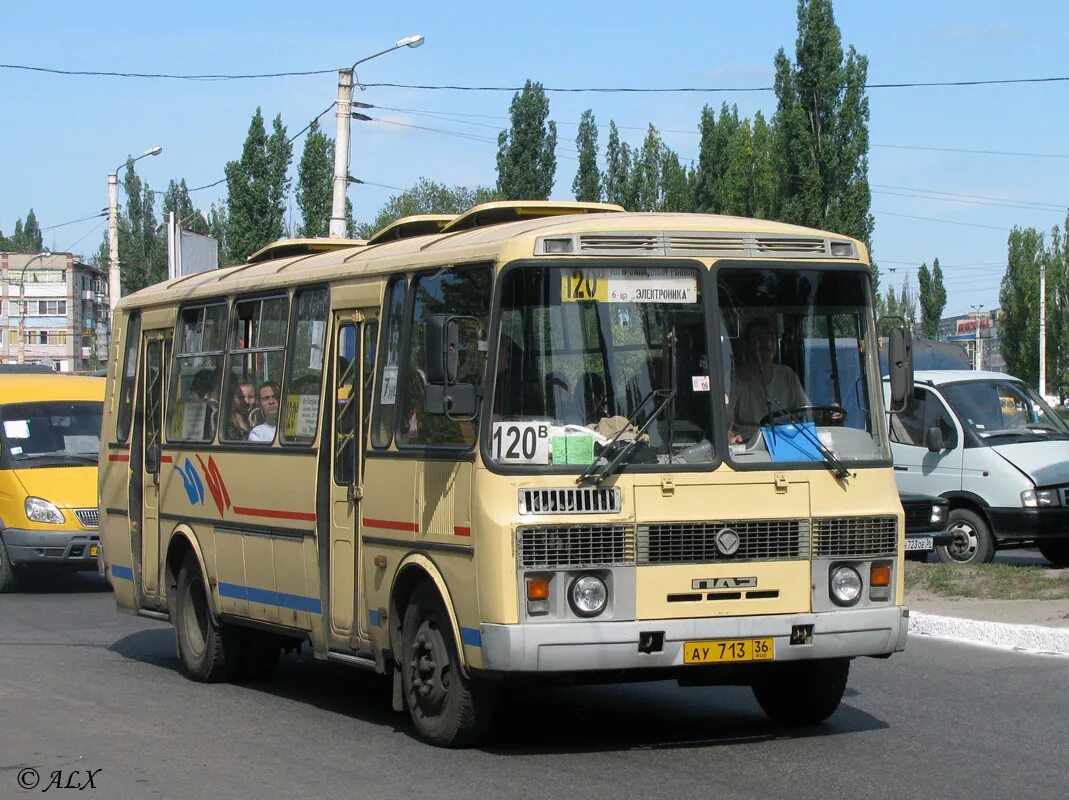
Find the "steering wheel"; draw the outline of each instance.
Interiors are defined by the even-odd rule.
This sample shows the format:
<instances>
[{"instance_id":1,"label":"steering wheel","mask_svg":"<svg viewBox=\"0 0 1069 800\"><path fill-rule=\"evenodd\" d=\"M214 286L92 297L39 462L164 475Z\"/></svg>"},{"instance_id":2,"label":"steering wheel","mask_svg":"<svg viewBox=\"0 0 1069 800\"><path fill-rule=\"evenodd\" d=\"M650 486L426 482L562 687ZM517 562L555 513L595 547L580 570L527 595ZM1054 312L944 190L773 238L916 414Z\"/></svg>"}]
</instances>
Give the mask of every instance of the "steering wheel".
<instances>
[{"instance_id":1,"label":"steering wheel","mask_svg":"<svg viewBox=\"0 0 1069 800\"><path fill-rule=\"evenodd\" d=\"M793 421L792 417L800 417L804 419L808 416L814 423L821 426L842 425L847 417L847 410L837 405L805 405L775 410L761 419L758 425L763 426Z\"/></svg>"}]
</instances>

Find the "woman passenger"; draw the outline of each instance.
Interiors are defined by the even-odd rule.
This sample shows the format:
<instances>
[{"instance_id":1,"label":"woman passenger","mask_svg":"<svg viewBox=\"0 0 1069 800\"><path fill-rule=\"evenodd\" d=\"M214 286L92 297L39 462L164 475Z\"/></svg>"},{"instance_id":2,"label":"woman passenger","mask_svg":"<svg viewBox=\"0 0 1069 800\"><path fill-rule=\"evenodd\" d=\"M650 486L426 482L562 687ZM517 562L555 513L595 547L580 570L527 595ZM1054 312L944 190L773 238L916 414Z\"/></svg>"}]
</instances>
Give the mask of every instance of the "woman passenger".
<instances>
[{"instance_id":1,"label":"woman passenger","mask_svg":"<svg viewBox=\"0 0 1069 800\"><path fill-rule=\"evenodd\" d=\"M234 385L231 400L231 406L225 422L225 439L232 441L246 441L251 427L248 415L255 402L255 391L253 385L247 382L241 382Z\"/></svg>"}]
</instances>

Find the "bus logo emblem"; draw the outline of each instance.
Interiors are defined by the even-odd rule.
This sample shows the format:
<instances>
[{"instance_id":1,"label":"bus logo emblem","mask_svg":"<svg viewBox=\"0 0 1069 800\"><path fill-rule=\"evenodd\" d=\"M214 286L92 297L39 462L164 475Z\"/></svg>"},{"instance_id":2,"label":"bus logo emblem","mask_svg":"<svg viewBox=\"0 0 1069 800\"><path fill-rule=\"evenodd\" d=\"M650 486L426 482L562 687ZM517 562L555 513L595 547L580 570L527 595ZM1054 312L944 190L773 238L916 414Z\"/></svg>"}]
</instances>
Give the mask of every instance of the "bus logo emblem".
<instances>
[{"instance_id":1,"label":"bus logo emblem","mask_svg":"<svg viewBox=\"0 0 1069 800\"><path fill-rule=\"evenodd\" d=\"M733 555L738 551L741 541L740 537L736 531L730 528L724 528L716 533L714 541L717 549L722 555L729 556Z\"/></svg>"},{"instance_id":2,"label":"bus logo emblem","mask_svg":"<svg viewBox=\"0 0 1069 800\"><path fill-rule=\"evenodd\" d=\"M722 577L707 579L696 579L692 581L692 589L696 590L756 588L758 584L758 580L756 576L751 577Z\"/></svg>"}]
</instances>

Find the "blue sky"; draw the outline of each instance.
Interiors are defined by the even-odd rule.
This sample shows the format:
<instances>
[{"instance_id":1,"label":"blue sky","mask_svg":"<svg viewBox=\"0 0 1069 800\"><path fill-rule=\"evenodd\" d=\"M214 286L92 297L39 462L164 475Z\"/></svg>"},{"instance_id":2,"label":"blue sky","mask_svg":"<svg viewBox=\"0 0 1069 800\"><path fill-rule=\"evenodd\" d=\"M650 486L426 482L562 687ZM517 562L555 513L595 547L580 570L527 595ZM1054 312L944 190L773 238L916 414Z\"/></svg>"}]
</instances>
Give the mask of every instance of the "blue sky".
<instances>
[{"instance_id":1,"label":"blue sky","mask_svg":"<svg viewBox=\"0 0 1069 800\"><path fill-rule=\"evenodd\" d=\"M188 1L175 4L53 2L6 4L0 36L0 62L74 70L234 74L337 69L419 31L427 38L422 48L391 52L358 68L360 82L516 86L529 77L549 87L758 87L771 85L773 54L783 46L792 57L796 35L795 0L634 3L612 2L334 4ZM967 312L972 304L996 305L1009 229L1016 225L1048 229L1063 222L1069 201L1069 82L960 88L871 89L870 174L876 223L873 252L885 281L915 280L917 266L937 256L945 269L949 314ZM127 157L159 143L165 152L137 163L138 173L156 190L181 177L192 187L220 180L225 162L238 157L255 106L282 119L293 134L333 102L337 74L240 81L179 81L67 76L0 69L5 114L0 129L0 229L9 234L31 206L44 227L88 216L107 205L106 175ZM1069 75L1063 2L996 3L985 0L871 2L840 0L834 6L844 42L870 58L869 83L1004 79ZM497 132L506 126L510 93L368 88L355 98L375 105L373 123L354 123L350 174L381 186L354 186L348 190L358 221L372 218L394 189L410 187L420 176L451 184L493 185ZM697 121L703 104L737 103L741 115L773 114L776 100L770 91L696 94L549 94L559 134L556 198L570 199L575 167L575 125L584 109L593 108L604 144L611 119L626 140L638 144L651 121L683 159L697 158ZM46 230L45 246L91 255L103 237L103 219ZM222 186L193 194L204 209L225 195ZM946 151L977 150L1045 154L1045 158ZM1050 207L1031 208L996 206L981 198ZM320 123L333 132L333 114Z\"/></svg>"}]
</instances>

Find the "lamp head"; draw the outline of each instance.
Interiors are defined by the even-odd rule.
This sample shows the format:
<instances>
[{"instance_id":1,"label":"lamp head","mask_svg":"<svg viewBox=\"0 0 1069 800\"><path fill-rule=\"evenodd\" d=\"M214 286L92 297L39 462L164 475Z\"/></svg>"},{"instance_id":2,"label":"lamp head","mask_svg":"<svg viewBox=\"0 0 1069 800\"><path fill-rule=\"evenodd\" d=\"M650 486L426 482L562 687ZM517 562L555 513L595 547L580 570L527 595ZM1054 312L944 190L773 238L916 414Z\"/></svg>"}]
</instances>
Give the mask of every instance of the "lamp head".
<instances>
[{"instance_id":1,"label":"lamp head","mask_svg":"<svg viewBox=\"0 0 1069 800\"><path fill-rule=\"evenodd\" d=\"M407 47L416 48L422 45L425 40L423 35L418 33L398 40L395 44L396 47L409 46Z\"/></svg>"},{"instance_id":2,"label":"lamp head","mask_svg":"<svg viewBox=\"0 0 1069 800\"><path fill-rule=\"evenodd\" d=\"M162 151L162 146L153 146L145 151L143 155L150 156L148 155L154 156L159 155Z\"/></svg>"}]
</instances>

